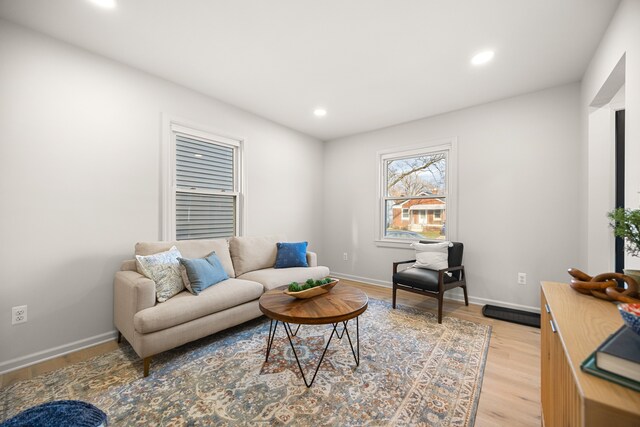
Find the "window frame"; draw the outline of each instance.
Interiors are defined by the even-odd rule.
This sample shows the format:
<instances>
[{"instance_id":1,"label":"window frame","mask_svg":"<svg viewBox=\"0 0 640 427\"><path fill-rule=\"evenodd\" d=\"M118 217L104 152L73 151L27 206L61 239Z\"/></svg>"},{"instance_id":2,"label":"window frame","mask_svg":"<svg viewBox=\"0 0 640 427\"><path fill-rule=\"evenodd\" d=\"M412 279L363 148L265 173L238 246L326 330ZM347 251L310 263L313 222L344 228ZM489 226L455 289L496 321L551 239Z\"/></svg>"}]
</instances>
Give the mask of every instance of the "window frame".
<instances>
[{"instance_id":1,"label":"window frame","mask_svg":"<svg viewBox=\"0 0 640 427\"><path fill-rule=\"evenodd\" d=\"M377 160L378 178L376 206L376 230L374 242L376 246L384 247L407 248L411 243L421 240L428 240L430 239L394 238L385 237L385 226L386 204L387 200L395 200L399 198L386 196L387 174L386 161L421 156L437 152L447 152L446 189L445 197L439 196L446 200L447 218L445 240L453 242L457 237L457 137L441 138L415 145L381 150L377 152ZM414 196L405 198L409 200L423 197ZM432 240L438 242L443 240Z\"/></svg>"},{"instance_id":2,"label":"window frame","mask_svg":"<svg viewBox=\"0 0 640 427\"><path fill-rule=\"evenodd\" d=\"M161 178L162 182L161 197L162 208L161 217L161 241L176 241L176 193L209 194L231 196L235 196L235 236L242 236L246 227L246 193L243 163L245 139L227 136L222 133L185 120L163 115L163 125L161 159ZM234 152L234 191L228 191L201 189L189 189L178 187L176 181L176 138L178 134L205 142L233 148Z\"/></svg>"}]
</instances>

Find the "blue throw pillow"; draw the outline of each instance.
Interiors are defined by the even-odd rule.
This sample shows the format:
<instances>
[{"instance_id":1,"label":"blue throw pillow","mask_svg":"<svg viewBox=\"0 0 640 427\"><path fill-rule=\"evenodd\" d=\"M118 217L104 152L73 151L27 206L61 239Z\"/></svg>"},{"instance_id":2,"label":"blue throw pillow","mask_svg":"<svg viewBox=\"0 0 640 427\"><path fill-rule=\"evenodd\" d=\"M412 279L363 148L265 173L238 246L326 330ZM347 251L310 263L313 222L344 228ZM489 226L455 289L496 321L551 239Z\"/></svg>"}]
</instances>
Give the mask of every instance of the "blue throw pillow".
<instances>
[{"instance_id":1,"label":"blue throw pillow","mask_svg":"<svg viewBox=\"0 0 640 427\"><path fill-rule=\"evenodd\" d=\"M275 268L305 267L308 267L306 256L308 242L286 243L279 242L277 245L277 256L275 266Z\"/></svg>"},{"instance_id":2,"label":"blue throw pillow","mask_svg":"<svg viewBox=\"0 0 640 427\"><path fill-rule=\"evenodd\" d=\"M184 268L184 272L183 279L185 285L193 294L197 295L205 289L220 282L229 278L215 252L213 252L205 258L197 259L178 258L178 260Z\"/></svg>"}]
</instances>

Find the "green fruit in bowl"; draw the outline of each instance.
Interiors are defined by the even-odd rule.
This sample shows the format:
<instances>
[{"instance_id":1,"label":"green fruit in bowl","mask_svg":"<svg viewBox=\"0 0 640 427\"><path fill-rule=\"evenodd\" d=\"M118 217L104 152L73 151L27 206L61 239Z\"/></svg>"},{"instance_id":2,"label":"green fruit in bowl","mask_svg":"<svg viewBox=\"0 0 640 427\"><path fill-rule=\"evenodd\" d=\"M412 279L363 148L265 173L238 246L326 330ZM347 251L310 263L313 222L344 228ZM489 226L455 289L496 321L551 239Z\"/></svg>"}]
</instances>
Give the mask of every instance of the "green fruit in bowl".
<instances>
[{"instance_id":1,"label":"green fruit in bowl","mask_svg":"<svg viewBox=\"0 0 640 427\"><path fill-rule=\"evenodd\" d=\"M305 283L308 285L312 285L316 282L312 279L308 279Z\"/></svg>"},{"instance_id":2,"label":"green fruit in bowl","mask_svg":"<svg viewBox=\"0 0 640 427\"><path fill-rule=\"evenodd\" d=\"M320 286L324 284L325 284L325 282L320 280L316 280L315 282L315 286Z\"/></svg>"},{"instance_id":3,"label":"green fruit in bowl","mask_svg":"<svg viewBox=\"0 0 640 427\"><path fill-rule=\"evenodd\" d=\"M327 284L331 283L333 281L332 279L327 277L327 278L324 279L324 283Z\"/></svg>"},{"instance_id":4,"label":"green fruit in bowl","mask_svg":"<svg viewBox=\"0 0 640 427\"><path fill-rule=\"evenodd\" d=\"M300 285L296 282L291 282L293 283L289 284L288 289L289 292L299 292L301 289Z\"/></svg>"}]
</instances>

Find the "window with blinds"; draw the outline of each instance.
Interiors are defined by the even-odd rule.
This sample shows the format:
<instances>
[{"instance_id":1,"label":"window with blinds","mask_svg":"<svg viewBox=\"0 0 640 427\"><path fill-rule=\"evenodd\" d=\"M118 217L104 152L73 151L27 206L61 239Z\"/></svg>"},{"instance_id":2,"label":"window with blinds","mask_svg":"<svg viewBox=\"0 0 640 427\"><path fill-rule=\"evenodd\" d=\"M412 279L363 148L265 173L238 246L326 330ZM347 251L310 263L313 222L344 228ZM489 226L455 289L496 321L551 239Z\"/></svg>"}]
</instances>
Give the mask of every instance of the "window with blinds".
<instances>
[{"instance_id":1,"label":"window with blinds","mask_svg":"<svg viewBox=\"0 0 640 427\"><path fill-rule=\"evenodd\" d=\"M181 133L175 133L175 240L187 240L230 237L238 234L238 199L239 195L238 158L238 146L221 137L227 143L219 141L215 137L201 138Z\"/></svg>"}]
</instances>

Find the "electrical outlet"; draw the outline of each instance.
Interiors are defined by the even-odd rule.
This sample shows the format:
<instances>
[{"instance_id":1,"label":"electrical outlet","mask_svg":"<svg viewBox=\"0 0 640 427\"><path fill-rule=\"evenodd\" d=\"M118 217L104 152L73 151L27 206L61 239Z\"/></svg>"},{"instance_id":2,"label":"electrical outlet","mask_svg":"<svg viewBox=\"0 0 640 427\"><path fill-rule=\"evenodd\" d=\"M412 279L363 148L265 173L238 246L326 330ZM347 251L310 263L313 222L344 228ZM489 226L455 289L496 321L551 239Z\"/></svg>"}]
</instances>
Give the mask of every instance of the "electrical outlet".
<instances>
[{"instance_id":1,"label":"electrical outlet","mask_svg":"<svg viewBox=\"0 0 640 427\"><path fill-rule=\"evenodd\" d=\"M518 273L518 278L517 280L518 284L522 285L526 285L526 273Z\"/></svg>"},{"instance_id":2,"label":"electrical outlet","mask_svg":"<svg viewBox=\"0 0 640 427\"><path fill-rule=\"evenodd\" d=\"M344 261L348 261L348 253L346 252L344 253L343 254L343 259Z\"/></svg>"},{"instance_id":3,"label":"electrical outlet","mask_svg":"<svg viewBox=\"0 0 640 427\"><path fill-rule=\"evenodd\" d=\"M20 306L12 307L12 325L27 322L27 305L22 305L24 306Z\"/></svg>"}]
</instances>

